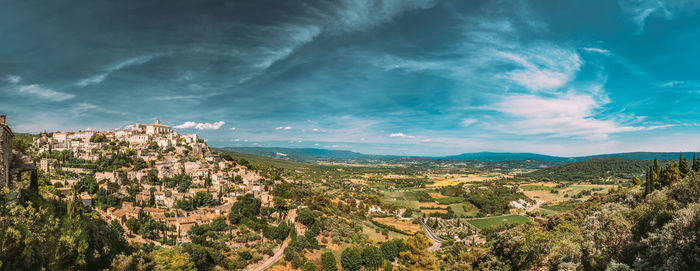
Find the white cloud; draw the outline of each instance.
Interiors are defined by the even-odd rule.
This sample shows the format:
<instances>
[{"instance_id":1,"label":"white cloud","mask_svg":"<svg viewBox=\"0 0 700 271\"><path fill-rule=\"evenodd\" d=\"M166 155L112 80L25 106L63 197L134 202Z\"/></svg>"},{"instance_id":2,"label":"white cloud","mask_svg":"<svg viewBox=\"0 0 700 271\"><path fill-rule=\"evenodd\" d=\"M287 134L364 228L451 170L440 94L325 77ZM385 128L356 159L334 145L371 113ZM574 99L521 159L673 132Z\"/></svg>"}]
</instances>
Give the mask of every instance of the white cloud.
<instances>
[{"instance_id":1,"label":"white cloud","mask_svg":"<svg viewBox=\"0 0 700 271\"><path fill-rule=\"evenodd\" d=\"M21 77L17 75L7 75L5 78L6 81L12 84L16 84L20 82L21 81Z\"/></svg>"},{"instance_id":2,"label":"white cloud","mask_svg":"<svg viewBox=\"0 0 700 271\"><path fill-rule=\"evenodd\" d=\"M42 87L36 84L32 84L30 85L24 85L16 87L16 91L21 94L27 96L32 96L37 97L48 100L55 101L61 101L73 98L75 97L75 95L61 92L55 91L51 89Z\"/></svg>"},{"instance_id":3,"label":"white cloud","mask_svg":"<svg viewBox=\"0 0 700 271\"><path fill-rule=\"evenodd\" d=\"M315 128L311 130L315 132L319 131L319 129Z\"/></svg>"},{"instance_id":4,"label":"white cloud","mask_svg":"<svg viewBox=\"0 0 700 271\"><path fill-rule=\"evenodd\" d=\"M590 47L582 48L582 49L588 52L592 52L601 54L606 55L610 55L611 53L609 50L605 49Z\"/></svg>"},{"instance_id":5,"label":"white cloud","mask_svg":"<svg viewBox=\"0 0 700 271\"><path fill-rule=\"evenodd\" d=\"M197 124L196 122L190 121L186 121L186 122L180 125L177 125L172 128L180 129L194 128Z\"/></svg>"},{"instance_id":6,"label":"white cloud","mask_svg":"<svg viewBox=\"0 0 700 271\"><path fill-rule=\"evenodd\" d=\"M403 133L399 133L401 132L397 133L393 133L389 135L390 137L403 138L415 138L415 136L407 135Z\"/></svg>"},{"instance_id":7,"label":"white cloud","mask_svg":"<svg viewBox=\"0 0 700 271\"><path fill-rule=\"evenodd\" d=\"M175 126L172 128L181 129L185 129L192 128L200 130L217 130L221 128L225 123L224 121L220 121L212 123L199 123L191 121L186 121L186 122L180 125Z\"/></svg>"},{"instance_id":8,"label":"white cloud","mask_svg":"<svg viewBox=\"0 0 700 271\"><path fill-rule=\"evenodd\" d=\"M506 73L506 78L519 84L532 91L554 90L563 86L574 79L575 75L580 69L582 62L581 58L577 53L567 50L549 46L537 47L516 53L500 51L496 55L505 60L519 65L519 67L511 71Z\"/></svg>"},{"instance_id":9,"label":"white cloud","mask_svg":"<svg viewBox=\"0 0 700 271\"><path fill-rule=\"evenodd\" d=\"M467 118L463 120L462 123L463 126L470 126L475 123L479 121L478 120L474 118Z\"/></svg>"},{"instance_id":10,"label":"white cloud","mask_svg":"<svg viewBox=\"0 0 700 271\"><path fill-rule=\"evenodd\" d=\"M237 127L233 127L229 129L232 130L232 131L237 129L235 128Z\"/></svg>"},{"instance_id":11,"label":"white cloud","mask_svg":"<svg viewBox=\"0 0 700 271\"><path fill-rule=\"evenodd\" d=\"M580 138L594 140L606 140L610 134L625 132L656 129L668 127L668 125L642 126L623 125L617 121L609 119L605 120L595 118L595 112L603 107L602 101L598 101L592 95L569 92L551 97L545 97L534 95L518 95L505 97L487 108L509 115L508 119L500 123L491 123L487 126L502 132L523 135L548 135L556 137L563 137Z\"/></svg>"}]
</instances>

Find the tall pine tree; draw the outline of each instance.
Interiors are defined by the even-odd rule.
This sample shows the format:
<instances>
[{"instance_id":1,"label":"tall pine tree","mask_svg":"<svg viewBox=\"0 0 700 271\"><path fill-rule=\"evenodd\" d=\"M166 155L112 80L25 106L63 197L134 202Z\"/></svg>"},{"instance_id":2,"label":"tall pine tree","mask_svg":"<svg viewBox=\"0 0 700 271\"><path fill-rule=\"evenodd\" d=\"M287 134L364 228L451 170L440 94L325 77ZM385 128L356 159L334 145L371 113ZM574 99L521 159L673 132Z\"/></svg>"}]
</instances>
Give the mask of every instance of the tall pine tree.
<instances>
[{"instance_id":1,"label":"tall pine tree","mask_svg":"<svg viewBox=\"0 0 700 271\"><path fill-rule=\"evenodd\" d=\"M651 193L651 186L652 182L651 175L651 168L648 168L646 172L645 185L645 190L644 194L645 196Z\"/></svg>"},{"instance_id":2,"label":"tall pine tree","mask_svg":"<svg viewBox=\"0 0 700 271\"><path fill-rule=\"evenodd\" d=\"M693 157L692 170L697 172L700 171L700 160L697 159L695 154L694 152Z\"/></svg>"},{"instance_id":3,"label":"tall pine tree","mask_svg":"<svg viewBox=\"0 0 700 271\"><path fill-rule=\"evenodd\" d=\"M690 168L687 161L687 158L683 157L682 152L680 154L678 169L681 176L683 178L689 174L691 169Z\"/></svg>"}]
</instances>

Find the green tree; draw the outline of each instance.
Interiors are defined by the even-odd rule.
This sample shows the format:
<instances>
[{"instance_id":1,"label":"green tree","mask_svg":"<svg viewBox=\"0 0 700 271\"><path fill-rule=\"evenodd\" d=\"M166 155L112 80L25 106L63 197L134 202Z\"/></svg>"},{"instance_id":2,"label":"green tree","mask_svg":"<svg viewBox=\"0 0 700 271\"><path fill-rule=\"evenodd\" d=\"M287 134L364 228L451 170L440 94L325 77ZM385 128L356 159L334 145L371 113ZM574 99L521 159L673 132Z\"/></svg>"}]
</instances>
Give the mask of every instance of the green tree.
<instances>
[{"instance_id":1,"label":"green tree","mask_svg":"<svg viewBox=\"0 0 700 271\"><path fill-rule=\"evenodd\" d=\"M308 227L312 225L315 221L315 216L312 211L308 208L304 208L299 210L297 218L298 221Z\"/></svg>"},{"instance_id":2,"label":"green tree","mask_svg":"<svg viewBox=\"0 0 700 271\"><path fill-rule=\"evenodd\" d=\"M337 265L335 257L333 253L329 251L327 252L326 252L321 255L321 259L322 267L323 271L337 271Z\"/></svg>"},{"instance_id":3,"label":"green tree","mask_svg":"<svg viewBox=\"0 0 700 271\"><path fill-rule=\"evenodd\" d=\"M162 247L158 249L151 252L150 254L153 259L158 265L158 266L164 270L173 271L181 270L192 271L196 271L197 269L196 265L191 261L190 256L181 246L176 246L172 248L166 248Z\"/></svg>"},{"instance_id":4,"label":"green tree","mask_svg":"<svg viewBox=\"0 0 700 271\"><path fill-rule=\"evenodd\" d=\"M368 245L363 248L361 253L362 257L362 262L366 269L371 270L378 270L381 266L383 260L380 249L373 245Z\"/></svg>"},{"instance_id":5,"label":"green tree","mask_svg":"<svg viewBox=\"0 0 700 271\"><path fill-rule=\"evenodd\" d=\"M686 176L690 173L691 169L688 164L688 162L686 158L684 157L683 156L681 151L680 155L678 167L681 177L685 177Z\"/></svg>"},{"instance_id":6,"label":"green tree","mask_svg":"<svg viewBox=\"0 0 700 271\"><path fill-rule=\"evenodd\" d=\"M636 176L635 175L632 179L632 184L636 186L642 185L641 184L641 180Z\"/></svg>"},{"instance_id":7,"label":"green tree","mask_svg":"<svg viewBox=\"0 0 700 271\"><path fill-rule=\"evenodd\" d=\"M667 163L666 168L662 170L660 181L663 186L667 186L671 184L675 183L681 180L682 176L675 163Z\"/></svg>"},{"instance_id":8,"label":"green tree","mask_svg":"<svg viewBox=\"0 0 700 271\"><path fill-rule=\"evenodd\" d=\"M695 152L693 155L692 170L696 172L700 171L700 160L696 158Z\"/></svg>"},{"instance_id":9,"label":"green tree","mask_svg":"<svg viewBox=\"0 0 700 271\"><path fill-rule=\"evenodd\" d=\"M344 270L354 271L359 270L362 266L362 258L360 250L356 247L352 246L345 249L341 254L341 264Z\"/></svg>"},{"instance_id":10,"label":"green tree","mask_svg":"<svg viewBox=\"0 0 700 271\"><path fill-rule=\"evenodd\" d=\"M316 265L311 261L307 260L304 264L302 270L303 271L314 271L318 270Z\"/></svg>"},{"instance_id":11,"label":"green tree","mask_svg":"<svg viewBox=\"0 0 700 271\"><path fill-rule=\"evenodd\" d=\"M140 158L138 158L134 160L134 170L138 170L137 171L148 167L148 166L144 159Z\"/></svg>"},{"instance_id":12,"label":"green tree","mask_svg":"<svg viewBox=\"0 0 700 271\"><path fill-rule=\"evenodd\" d=\"M231 224L238 224L242 218L256 218L259 213L260 215L261 204L261 200L255 197L251 194L245 194L247 195L237 197L237 201L232 205L229 215L229 220Z\"/></svg>"},{"instance_id":13,"label":"green tree","mask_svg":"<svg viewBox=\"0 0 700 271\"><path fill-rule=\"evenodd\" d=\"M125 223L125 224L130 231L130 235L138 231L139 225L139 223L137 219L133 217L130 217Z\"/></svg>"},{"instance_id":14,"label":"green tree","mask_svg":"<svg viewBox=\"0 0 700 271\"><path fill-rule=\"evenodd\" d=\"M139 271L148 271L155 270L155 263L151 261L148 257L141 253L134 253L127 256L123 254L119 254L113 259L111 264L109 270L114 271L132 271L130 270Z\"/></svg>"}]
</instances>

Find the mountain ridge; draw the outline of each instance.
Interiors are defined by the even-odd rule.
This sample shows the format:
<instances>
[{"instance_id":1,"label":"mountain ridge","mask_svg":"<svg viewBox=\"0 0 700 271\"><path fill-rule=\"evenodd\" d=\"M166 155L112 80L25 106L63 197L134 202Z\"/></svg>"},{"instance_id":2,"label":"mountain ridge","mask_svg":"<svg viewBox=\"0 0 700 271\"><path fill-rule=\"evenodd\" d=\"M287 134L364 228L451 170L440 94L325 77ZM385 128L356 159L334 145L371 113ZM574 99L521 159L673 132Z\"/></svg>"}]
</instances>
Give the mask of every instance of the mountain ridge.
<instances>
[{"instance_id":1,"label":"mountain ridge","mask_svg":"<svg viewBox=\"0 0 700 271\"><path fill-rule=\"evenodd\" d=\"M482 152L464 153L455 155L437 156L388 155L383 155L367 154L346 150L333 150L318 148L296 148L274 147L222 147L223 150L287 159L302 161L367 161L387 159L410 158L457 160L465 160L495 162L506 161L539 160L553 162L575 162L584 161L593 158L612 158L635 159L675 159L679 158L680 152L632 152L601 154L570 157L556 156L526 152L522 153L514 152ZM683 152L684 157L692 158L693 152Z\"/></svg>"}]
</instances>

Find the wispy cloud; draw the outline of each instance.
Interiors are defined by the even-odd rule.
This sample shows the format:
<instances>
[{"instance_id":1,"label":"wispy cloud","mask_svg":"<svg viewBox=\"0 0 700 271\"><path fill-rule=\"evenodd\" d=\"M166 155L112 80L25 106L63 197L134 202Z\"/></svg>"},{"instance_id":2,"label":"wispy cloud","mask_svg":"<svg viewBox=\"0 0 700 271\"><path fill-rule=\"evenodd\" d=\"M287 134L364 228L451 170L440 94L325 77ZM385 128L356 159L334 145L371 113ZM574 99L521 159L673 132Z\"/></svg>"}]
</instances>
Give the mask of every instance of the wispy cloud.
<instances>
[{"instance_id":1,"label":"wispy cloud","mask_svg":"<svg viewBox=\"0 0 700 271\"><path fill-rule=\"evenodd\" d=\"M663 83L659 85L658 86L658 87L663 88L673 87L684 84L686 82L680 81L671 81Z\"/></svg>"},{"instance_id":2,"label":"wispy cloud","mask_svg":"<svg viewBox=\"0 0 700 271\"><path fill-rule=\"evenodd\" d=\"M428 9L433 7L439 1L433 0L405 0L401 1L385 0L375 1L377 0L342 0L338 6L334 8L335 14L332 14L330 22L332 23L333 30L342 31L356 31L371 28L383 23L391 21L396 17L408 11L422 9Z\"/></svg>"},{"instance_id":3,"label":"wispy cloud","mask_svg":"<svg viewBox=\"0 0 700 271\"><path fill-rule=\"evenodd\" d=\"M16 84L20 82L21 81L21 77L17 75L8 75L3 79L8 82L12 84Z\"/></svg>"},{"instance_id":4,"label":"wispy cloud","mask_svg":"<svg viewBox=\"0 0 700 271\"><path fill-rule=\"evenodd\" d=\"M407 138L412 139L410 138L415 138L415 136L409 135L407 135L403 133L399 132L400 133L392 133L388 136L390 137L399 138Z\"/></svg>"},{"instance_id":5,"label":"wispy cloud","mask_svg":"<svg viewBox=\"0 0 700 271\"><path fill-rule=\"evenodd\" d=\"M517 53L509 52L500 52L496 54L506 60L510 61L520 66L511 71L506 73L507 78L518 83L528 89L533 91L552 90L562 87L573 79L575 75L581 68L582 60L577 53L564 49L553 47L535 47L535 48Z\"/></svg>"},{"instance_id":6,"label":"wispy cloud","mask_svg":"<svg viewBox=\"0 0 700 271\"><path fill-rule=\"evenodd\" d=\"M586 47L581 49L585 50L584 51L597 53L605 55L610 55L611 53L609 50L605 49L598 48L592 47Z\"/></svg>"},{"instance_id":7,"label":"wispy cloud","mask_svg":"<svg viewBox=\"0 0 700 271\"><path fill-rule=\"evenodd\" d=\"M293 128L290 126L280 126L275 128L277 130L290 130Z\"/></svg>"},{"instance_id":8,"label":"wispy cloud","mask_svg":"<svg viewBox=\"0 0 700 271\"><path fill-rule=\"evenodd\" d=\"M506 114L508 118L504 123L490 123L490 127L505 133L525 135L548 135L556 137L566 137L596 140L606 140L610 134L616 133L664 128L669 127L668 125L641 126L625 125L610 119L599 119L595 118L595 112L603 108L603 104L593 96L586 94L578 94L571 92L551 97L545 97L534 95L517 95L504 97L487 108Z\"/></svg>"},{"instance_id":9,"label":"wispy cloud","mask_svg":"<svg viewBox=\"0 0 700 271\"><path fill-rule=\"evenodd\" d=\"M475 123L479 121L478 120L474 118L467 118L463 120L462 121L462 125L465 126L470 126Z\"/></svg>"},{"instance_id":10,"label":"wispy cloud","mask_svg":"<svg viewBox=\"0 0 700 271\"><path fill-rule=\"evenodd\" d=\"M76 84L77 86L84 87L90 85L99 84L105 80L108 76L114 72L133 66L145 64L153 59L167 55L172 53L159 53L155 54L152 54L135 57L124 60L106 68L102 73L80 80Z\"/></svg>"},{"instance_id":11,"label":"wispy cloud","mask_svg":"<svg viewBox=\"0 0 700 271\"><path fill-rule=\"evenodd\" d=\"M682 12L694 9L698 6L697 1L675 0L618 0L618 4L623 12L630 17L637 27L637 34L641 34L644 30L648 18L653 16L662 18L668 20L674 19L674 11Z\"/></svg>"},{"instance_id":12,"label":"wispy cloud","mask_svg":"<svg viewBox=\"0 0 700 271\"><path fill-rule=\"evenodd\" d=\"M17 86L15 89L17 93L26 96L30 96L53 101L61 101L73 98L75 97L75 95L52 90L48 88L43 87L37 84L27 85Z\"/></svg>"},{"instance_id":13,"label":"wispy cloud","mask_svg":"<svg viewBox=\"0 0 700 271\"><path fill-rule=\"evenodd\" d=\"M192 121L186 121L185 123L175 126L173 126L173 128L180 129L188 129L192 128L200 130L217 130L221 128L225 123L224 121L220 121L212 123L199 123Z\"/></svg>"}]
</instances>

